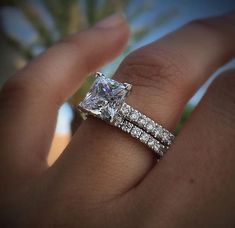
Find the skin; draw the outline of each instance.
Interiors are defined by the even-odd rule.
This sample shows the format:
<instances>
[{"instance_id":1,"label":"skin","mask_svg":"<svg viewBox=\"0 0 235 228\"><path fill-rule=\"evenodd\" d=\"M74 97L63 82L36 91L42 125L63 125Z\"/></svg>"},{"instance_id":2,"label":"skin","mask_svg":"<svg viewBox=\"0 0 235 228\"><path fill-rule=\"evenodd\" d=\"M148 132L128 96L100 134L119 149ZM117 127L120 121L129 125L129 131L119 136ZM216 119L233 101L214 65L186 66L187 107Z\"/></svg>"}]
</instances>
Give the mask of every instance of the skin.
<instances>
[{"instance_id":1,"label":"skin","mask_svg":"<svg viewBox=\"0 0 235 228\"><path fill-rule=\"evenodd\" d=\"M235 226L235 115L235 70L226 71L214 81L164 158L160 163L155 164L153 153L143 145L114 127L109 126L98 119L90 118L80 127L63 153L52 166L48 167L46 160L54 131L58 109L81 85L87 74L94 71L120 54L128 40L129 29L124 17L117 15L100 22L92 28L67 38L56 44L34 60L9 80L2 89L0 99L0 134L1 142L0 165L1 180L0 193L0 227L97 227L161 227L165 228L186 227L216 227L231 228ZM235 56L235 12L221 16L192 22L161 39L131 53L121 64L114 76L117 80L133 84L133 90L128 102L170 130L174 130L185 105L194 93L208 78L211 74Z\"/></svg>"}]
</instances>

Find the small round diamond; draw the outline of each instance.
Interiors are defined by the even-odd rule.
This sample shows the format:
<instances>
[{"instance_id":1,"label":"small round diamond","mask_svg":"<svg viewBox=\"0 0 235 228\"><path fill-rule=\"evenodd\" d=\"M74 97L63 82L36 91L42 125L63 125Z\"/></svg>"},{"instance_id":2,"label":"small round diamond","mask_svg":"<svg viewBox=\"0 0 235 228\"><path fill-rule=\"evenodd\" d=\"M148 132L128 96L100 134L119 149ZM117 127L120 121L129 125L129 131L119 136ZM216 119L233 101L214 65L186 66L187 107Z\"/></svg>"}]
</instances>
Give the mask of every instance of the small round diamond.
<instances>
[{"instance_id":1,"label":"small round diamond","mask_svg":"<svg viewBox=\"0 0 235 228\"><path fill-rule=\"evenodd\" d=\"M142 115L138 120L138 124L142 127L144 127L145 126L147 122L146 117L145 119Z\"/></svg>"},{"instance_id":2,"label":"small round diamond","mask_svg":"<svg viewBox=\"0 0 235 228\"><path fill-rule=\"evenodd\" d=\"M121 126L122 130L128 133L131 131L134 125L129 122L125 121L122 126L122 128Z\"/></svg>"},{"instance_id":3,"label":"small round diamond","mask_svg":"<svg viewBox=\"0 0 235 228\"><path fill-rule=\"evenodd\" d=\"M120 126L122 124L123 120L123 118L122 117L118 115L118 116L115 117L114 122L115 127L116 126Z\"/></svg>"},{"instance_id":4,"label":"small round diamond","mask_svg":"<svg viewBox=\"0 0 235 228\"><path fill-rule=\"evenodd\" d=\"M149 134L148 134L144 132L143 132L140 137L140 141L144 143L147 143L149 139L150 135L149 137Z\"/></svg>"},{"instance_id":5,"label":"small round diamond","mask_svg":"<svg viewBox=\"0 0 235 228\"><path fill-rule=\"evenodd\" d=\"M155 142L154 138L151 137L148 142L148 146L152 148L154 146Z\"/></svg>"},{"instance_id":6,"label":"small round diamond","mask_svg":"<svg viewBox=\"0 0 235 228\"><path fill-rule=\"evenodd\" d=\"M155 128L154 135L155 137L159 138L163 137L163 131L162 127L158 126Z\"/></svg>"},{"instance_id":7,"label":"small round diamond","mask_svg":"<svg viewBox=\"0 0 235 228\"><path fill-rule=\"evenodd\" d=\"M130 106L125 104L124 104L121 109L122 114L125 116L129 114L131 110Z\"/></svg>"},{"instance_id":8,"label":"small round diamond","mask_svg":"<svg viewBox=\"0 0 235 228\"><path fill-rule=\"evenodd\" d=\"M159 143L155 141L154 145L153 145L152 149L156 152L160 151L161 146L160 145Z\"/></svg>"},{"instance_id":9,"label":"small round diamond","mask_svg":"<svg viewBox=\"0 0 235 228\"><path fill-rule=\"evenodd\" d=\"M155 126L154 122L153 121L149 121L146 126L147 133L148 132L152 132L154 130Z\"/></svg>"},{"instance_id":10,"label":"small round diamond","mask_svg":"<svg viewBox=\"0 0 235 228\"><path fill-rule=\"evenodd\" d=\"M163 132L163 136L162 139L164 143L169 144L170 144L170 136L167 132Z\"/></svg>"},{"instance_id":11,"label":"small round diamond","mask_svg":"<svg viewBox=\"0 0 235 228\"><path fill-rule=\"evenodd\" d=\"M139 113L137 111L133 111L130 115L130 117L129 117L131 121L137 121L139 117Z\"/></svg>"},{"instance_id":12,"label":"small round diamond","mask_svg":"<svg viewBox=\"0 0 235 228\"><path fill-rule=\"evenodd\" d=\"M140 134L141 136L142 130L141 129L135 126L135 128L134 126L132 130L131 131L131 135L136 138L139 138Z\"/></svg>"}]
</instances>

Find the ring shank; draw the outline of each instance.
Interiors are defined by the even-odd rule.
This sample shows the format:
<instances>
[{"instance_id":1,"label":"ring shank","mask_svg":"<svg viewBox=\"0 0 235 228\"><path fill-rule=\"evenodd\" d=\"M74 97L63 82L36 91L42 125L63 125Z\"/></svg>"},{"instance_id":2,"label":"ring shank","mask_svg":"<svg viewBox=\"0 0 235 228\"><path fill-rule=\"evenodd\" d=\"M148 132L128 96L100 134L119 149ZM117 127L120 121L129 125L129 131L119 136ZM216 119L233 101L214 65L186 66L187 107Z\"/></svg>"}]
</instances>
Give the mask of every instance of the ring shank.
<instances>
[{"instance_id":1,"label":"ring shank","mask_svg":"<svg viewBox=\"0 0 235 228\"><path fill-rule=\"evenodd\" d=\"M116 115L113 123L109 123L119 128L125 132L130 134L133 137L137 139L141 142L145 144L155 152L160 159L167 150L175 138L174 135L164 128L159 124L153 121L152 119L141 113L129 105L125 103L123 103L119 111Z\"/></svg>"},{"instance_id":2,"label":"ring shank","mask_svg":"<svg viewBox=\"0 0 235 228\"><path fill-rule=\"evenodd\" d=\"M126 119L149 134L156 139L161 143L166 146L170 146L175 137L174 135L150 118L145 115L141 113L137 110L129 105L125 103L124 102L118 114L119 115Z\"/></svg>"}]
</instances>

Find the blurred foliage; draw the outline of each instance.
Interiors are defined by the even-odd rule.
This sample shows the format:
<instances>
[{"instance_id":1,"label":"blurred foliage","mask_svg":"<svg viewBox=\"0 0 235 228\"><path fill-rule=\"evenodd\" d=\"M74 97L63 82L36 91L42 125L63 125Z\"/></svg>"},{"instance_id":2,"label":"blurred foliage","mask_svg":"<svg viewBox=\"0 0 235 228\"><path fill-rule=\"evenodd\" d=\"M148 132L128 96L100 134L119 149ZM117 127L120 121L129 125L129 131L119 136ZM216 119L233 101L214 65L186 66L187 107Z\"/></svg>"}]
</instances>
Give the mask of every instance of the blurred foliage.
<instances>
[{"instance_id":1,"label":"blurred foliage","mask_svg":"<svg viewBox=\"0 0 235 228\"><path fill-rule=\"evenodd\" d=\"M124 12L130 24L142 17L143 18L146 13L153 15L148 23L138 23L138 26L133 26L132 29L131 39L124 55L130 51L135 43L143 39L154 29L173 19L178 13L177 9L173 8L166 12L155 14L153 5L156 2L152 0L145 1L123 0L37 0L2 0L0 4L1 8L6 6L15 8L21 12L37 33L37 39L34 40L29 44L24 43L17 37L8 34L4 28L2 23L0 27L2 35L7 39L9 44L17 50L21 54L21 58L27 62L35 56L35 49L40 49L44 50L63 37L81 30L93 25L97 21L115 12ZM89 77L82 88L70 99L70 103L73 105L78 103L81 99L89 86L92 82L93 78ZM45 21L45 14L51 21L52 26L51 27L46 19ZM186 110L183 121L187 118L189 111ZM42 12L39 8L44 9L44 15Z\"/></svg>"},{"instance_id":2,"label":"blurred foliage","mask_svg":"<svg viewBox=\"0 0 235 228\"><path fill-rule=\"evenodd\" d=\"M5 0L0 3L1 7L6 6L10 6L15 8L22 12L37 32L37 39L30 44L22 43L17 37L10 35L4 30L4 26L0 26L3 33L8 39L12 46L19 50L23 57L27 60L29 60L34 57L34 51L35 46L41 47L45 49L49 47L58 40L63 37L91 26L97 21L113 13L120 12L124 12L127 17L127 20L131 23L137 20L146 13L154 15L154 0L149 0L144 2L131 0L33 0ZM144 38L155 28L173 19L177 15L178 11L174 8L168 11L151 18L150 22L146 23L140 23L132 29L132 33L130 43L126 51L130 50L134 43ZM49 26L47 21L44 19L46 14L52 22L53 26ZM46 12L42 15L39 5Z\"/></svg>"},{"instance_id":3,"label":"blurred foliage","mask_svg":"<svg viewBox=\"0 0 235 228\"><path fill-rule=\"evenodd\" d=\"M185 109L184 110L183 114L179 122L175 131L175 135L177 135L181 130L188 119L190 115L193 110L193 107L191 105L187 105Z\"/></svg>"}]
</instances>

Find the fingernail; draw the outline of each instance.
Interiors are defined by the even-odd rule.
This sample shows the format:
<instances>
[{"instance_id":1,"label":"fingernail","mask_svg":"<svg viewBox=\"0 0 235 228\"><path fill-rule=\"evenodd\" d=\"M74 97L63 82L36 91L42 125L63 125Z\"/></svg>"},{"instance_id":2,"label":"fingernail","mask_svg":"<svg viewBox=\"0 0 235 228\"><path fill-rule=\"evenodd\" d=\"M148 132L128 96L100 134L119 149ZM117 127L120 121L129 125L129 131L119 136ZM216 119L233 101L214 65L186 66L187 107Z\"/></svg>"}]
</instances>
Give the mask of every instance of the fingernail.
<instances>
[{"instance_id":1,"label":"fingernail","mask_svg":"<svg viewBox=\"0 0 235 228\"><path fill-rule=\"evenodd\" d=\"M110 28L115 27L121 24L125 21L125 16L123 14L119 13L117 14L115 14L108 17L98 22L95 26L95 27L104 28Z\"/></svg>"}]
</instances>

